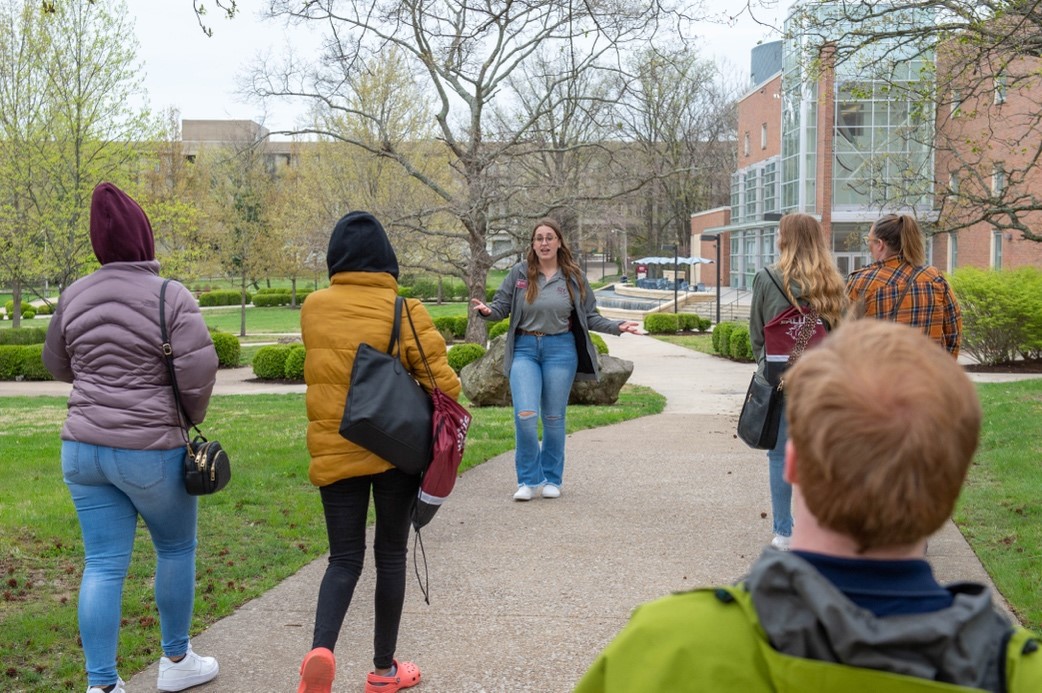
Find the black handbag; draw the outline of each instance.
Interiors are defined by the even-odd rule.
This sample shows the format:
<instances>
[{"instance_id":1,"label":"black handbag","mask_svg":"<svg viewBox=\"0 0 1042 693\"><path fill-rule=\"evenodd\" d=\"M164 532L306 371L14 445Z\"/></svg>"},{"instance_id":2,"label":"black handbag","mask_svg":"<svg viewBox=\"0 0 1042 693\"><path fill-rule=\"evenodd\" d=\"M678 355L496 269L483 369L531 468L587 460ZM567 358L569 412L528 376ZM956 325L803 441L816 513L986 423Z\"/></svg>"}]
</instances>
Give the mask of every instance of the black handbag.
<instances>
[{"instance_id":1,"label":"black handbag","mask_svg":"<svg viewBox=\"0 0 1042 693\"><path fill-rule=\"evenodd\" d=\"M784 400L784 378L780 376L777 383L773 384L757 372L752 377L738 421L737 434L740 439L752 448L767 450L773 449L777 443ZM810 308L801 309L795 306L805 316L792 349L785 364L786 369L795 364L803 354L816 330L819 322L819 317L816 311ZM768 271L768 275L782 293L782 289Z\"/></svg>"},{"instance_id":2,"label":"black handbag","mask_svg":"<svg viewBox=\"0 0 1042 693\"><path fill-rule=\"evenodd\" d=\"M165 293L169 278L162 283L159 300L160 310L160 325L162 337L162 347L168 370L181 430L185 438L187 450L184 465L184 478L186 491L191 495L205 495L214 493L224 488L231 478L230 460L219 442L208 440L191 420L185 410L181 399L173 361L173 351L167 332L165 317ZM187 432L189 428L194 429L196 434L190 441Z\"/></svg>"},{"instance_id":3,"label":"black handbag","mask_svg":"<svg viewBox=\"0 0 1042 693\"><path fill-rule=\"evenodd\" d=\"M737 432L739 438L752 448L770 450L776 445L780 424L783 396L781 385L772 385L758 373L753 374L739 418Z\"/></svg>"},{"instance_id":4,"label":"black handbag","mask_svg":"<svg viewBox=\"0 0 1042 693\"><path fill-rule=\"evenodd\" d=\"M384 353L364 342L358 346L350 376L350 383L339 431L344 438L372 452L407 474L419 474L426 469L431 459L433 403L431 397L416 380L401 360L399 339L403 299L397 296L389 346Z\"/></svg>"}]
</instances>

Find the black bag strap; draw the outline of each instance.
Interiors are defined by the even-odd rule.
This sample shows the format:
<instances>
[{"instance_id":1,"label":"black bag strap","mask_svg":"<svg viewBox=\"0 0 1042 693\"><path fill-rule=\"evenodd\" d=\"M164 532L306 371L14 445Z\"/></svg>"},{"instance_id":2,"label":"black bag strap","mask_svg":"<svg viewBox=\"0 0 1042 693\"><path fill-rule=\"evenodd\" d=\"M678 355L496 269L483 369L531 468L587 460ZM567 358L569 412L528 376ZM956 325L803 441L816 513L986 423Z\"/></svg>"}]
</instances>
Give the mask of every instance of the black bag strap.
<instances>
[{"instance_id":1,"label":"black bag strap","mask_svg":"<svg viewBox=\"0 0 1042 693\"><path fill-rule=\"evenodd\" d=\"M406 314L414 340L420 353L421 358L431 385L433 389L437 387L433 373L426 356L421 343L418 337L413 320L411 316L411 311L406 304ZM404 302L400 296L398 300Z\"/></svg>"},{"instance_id":2,"label":"black bag strap","mask_svg":"<svg viewBox=\"0 0 1042 693\"><path fill-rule=\"evenodd\" d=\"M171 280L166 278L161 285L159 300L159 325L161 330L162 348L169 375L170 382L173 392L180 428L186 442L189 441L186 429L193 428L201 440L206 441L205 437L196 425L191 420L184 408L177 380L172 346L170 342L165 319L165 295L167 286Z\"/></svg>"},{"instance_id":3,"label":"black bag strap","mask_svg":"<svg viewBox=\"0 0 1042 693\"><path fill-rule=\"evenodd\" d=\"M910 276L895 303L888 318L889 321L896 322L897 317L901 304L917 278L926 268L924 267L920 267Z\"/></svg>"},{"instance_id":4,"label":"black bag strap","mask_svg":"<svg viewBox=\"0 0 1042 693\"><path fill-rule=\"evenodd\" d=\"M400 346L399 342L402 307L404 300L401 296L396 296L393 321L389 344L386 353L393 356L397 355L394 348L398 347L400 353Z\"/></svg>"}]
</instances>

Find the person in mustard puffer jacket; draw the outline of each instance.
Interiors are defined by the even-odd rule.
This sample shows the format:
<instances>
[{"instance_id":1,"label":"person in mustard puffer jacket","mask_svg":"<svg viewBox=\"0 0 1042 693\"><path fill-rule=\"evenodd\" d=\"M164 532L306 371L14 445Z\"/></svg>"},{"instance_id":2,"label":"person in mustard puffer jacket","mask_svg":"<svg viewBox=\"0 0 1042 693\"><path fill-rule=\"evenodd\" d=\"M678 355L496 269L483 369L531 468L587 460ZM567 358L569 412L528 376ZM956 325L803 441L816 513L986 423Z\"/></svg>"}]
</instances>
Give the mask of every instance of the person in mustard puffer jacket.
<instances>
[{"instance_id":1,"label":"person in mustard puffer jacket","mask_svg":"<svg viewBox=\"0 0 1042 693\"><path fill-rule=\"evenodd\" d=\"M374 550L376 564L374 670L368 674L365 690L390 693L419 683L421 673L414 663L394 660L405 590L407 545L411 514L421 477L403 473L386 460L342 437L339 432L356 352L362 342L382 351L388 349L398 291L398 262L383 226L368 212L351 212L338 221L329 240L327 259L331 286L308 295L301 310L302 337L306 348L305 373L308 421L307 442L310 455L309 478L320 489L331 553L319 592L312 647L302 663L298 693L330 692L335 671L333 651L364 563L367 514L372 494L376 515ZM421 303L413 298L405 301L436 382L431 384L407 319L403 315L400 345L402 362L426 390L436 387L456 399L462 386L448 362L445 341Z\"/></svg>"}]
</instances>

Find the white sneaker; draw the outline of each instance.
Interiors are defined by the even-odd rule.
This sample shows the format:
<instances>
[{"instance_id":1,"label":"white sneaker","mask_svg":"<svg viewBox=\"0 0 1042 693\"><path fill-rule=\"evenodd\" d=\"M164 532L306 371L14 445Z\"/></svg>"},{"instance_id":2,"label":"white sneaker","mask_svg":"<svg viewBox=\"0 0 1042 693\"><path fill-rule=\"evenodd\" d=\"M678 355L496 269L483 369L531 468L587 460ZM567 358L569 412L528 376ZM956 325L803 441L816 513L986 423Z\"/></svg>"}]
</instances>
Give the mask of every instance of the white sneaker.
<instances>
[{"instance_id":1,"label":"white sneaker","mask_svg":"<svg viewBox=\"0 0 1042 693\"><path fill-rule=\"evenodd\" d=\"M172 692L179 691L211 681L217 676L219 668L216 658L210 657L203 657L195 654L189 645L186 656L178 662L174 662L165 656L161 657L157 685L158 691Z\"/></svg>"},{"instance_id":2,"label":"white sneaker","mask_svg":"<svg viewBox=\"0 0 1042 693\"><path fill-rule=\"evenodd\" d=\"M543 486L541 494L543 498L550 499L555 499L561 497L561 490L557 485L551 484L547 484Z\"/></svg>"},{"instance_id":3,"label":"white sneaker","mask_svg":"<svg viewBox=\"0 0 1042 693\"><path fill-rule=\"evenodd\" d=\"M771 540L770 545L775 548L784 551L790 551L791 537L779 535L775 535L773 539Z\"/></svg>"},{"instance_id":4,"label":"white sneaker","mask_svg":"<svg viewBox=\"0 0 1042 693\"><path fill-rule=\"evenodd\" d=\"M532 499L539 488L526 485L521 485L513 495L513 499L516 501L528 501Z\"/></svg>"},{"instance_id":5,"label":"white sneaker","mask_svg":"<svg viewBox=\"0 0 1042 693\"><path fill-rule=\"evenodd\" d=\"M114 687L110 693L126 693L124 686L125 682L119 677ZM99 686L88 687L87 693L105 693L105 687Z\"/></svg>"}]
</instances>

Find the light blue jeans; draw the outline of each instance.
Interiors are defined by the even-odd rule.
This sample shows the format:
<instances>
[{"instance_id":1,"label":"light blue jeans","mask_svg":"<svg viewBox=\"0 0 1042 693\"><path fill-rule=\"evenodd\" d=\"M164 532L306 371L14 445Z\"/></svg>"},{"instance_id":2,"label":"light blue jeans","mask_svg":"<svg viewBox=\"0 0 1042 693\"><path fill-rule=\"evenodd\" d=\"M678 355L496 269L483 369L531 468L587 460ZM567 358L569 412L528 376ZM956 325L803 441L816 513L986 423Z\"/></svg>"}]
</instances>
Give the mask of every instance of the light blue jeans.
<instances>
[{"instance_id":1,"label":"light blue jeans","mask_svg":"<svg viewBox=\"0 0 1042 693\"><path fill-rule=\"evenodd\" d=\"M518 485L536 486L546 483L561 486L564 466L565 430L565 416L570 392L577 367L577 356L574 337L569 331L562 334L550 336L519 335L515 337L514 353L509 377L514 411L516 438L515 461ZM540 419L544 428L541 446L537 428Z\"/></svg>"},{"instance_id":2,"label":"light blue jeans","mask_svg":"<svg viewBox=\"0 0 1042 693\"><path fill-rule=\"evenodd\" d=\"M183 478L184 447L167 450L126 450L63 440L62 449L62 471L79 518L85 549L85 566L81 582L78 606L79 629L86 660L88 686L104 686L117 682L116 663L123 585L129 568L139 514L149 530L157 555L154 594L160 617L162 652L173 658L187 652L194 597L197 520L197 498L186 494Z\"/></svg>"},{"instance_id":3,"label":"light blue jeans","mask_svg":"<svg viewBox=\"0 0 1042 693\"><path fill-rule=\"evenodd\" d=\"M783 407L776 446L767 452L769 467L769 481L772 509L774 534L786 537L792 536L793 519L791 513L792 487L784 478L784 470L785 450L787 439L787 424Z\"/></svg>"}]
</instances>

